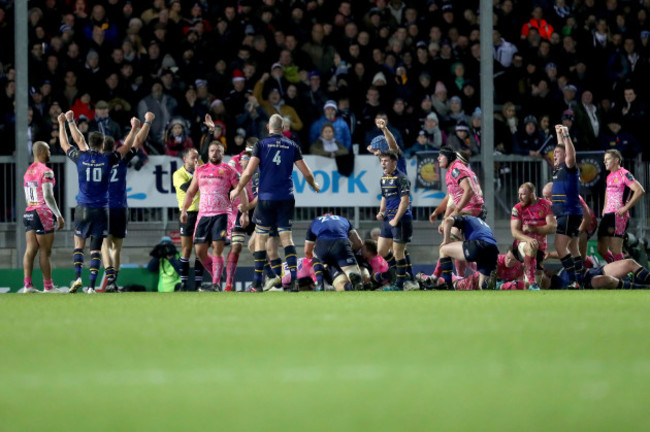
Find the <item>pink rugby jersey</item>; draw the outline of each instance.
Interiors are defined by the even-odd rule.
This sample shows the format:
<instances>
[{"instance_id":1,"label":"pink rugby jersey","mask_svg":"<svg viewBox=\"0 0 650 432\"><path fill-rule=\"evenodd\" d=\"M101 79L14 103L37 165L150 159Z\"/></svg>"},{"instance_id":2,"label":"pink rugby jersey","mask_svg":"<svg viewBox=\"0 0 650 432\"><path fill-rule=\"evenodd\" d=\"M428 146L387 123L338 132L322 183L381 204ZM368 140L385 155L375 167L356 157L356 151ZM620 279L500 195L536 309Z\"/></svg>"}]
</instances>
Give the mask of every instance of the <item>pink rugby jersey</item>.
<instances>
[{"instance_id":1,"label":"pink rugby jersey","mask_svg":"<svg viewBox=\"0 0 650 432\"><path fill-rule=\"evenodd\" d=\"M608 175L606 183L607 201L605 204L605 213L613 213L620 208L625 205L624 200L625 196L625 186L630 187L636 181L633 175L627 170L621 167L616 171ZM629 218L629 212L624 216Z\"/></svg>"},{"instance_id":2,"label":"pink rugby jersey","mask_svg":"<svg viewBox=\"0 0 650 432\"><path fill-rule=\"evenodd\" d=\"M451 196L455 206L457 206L461 199L464 191L459 184L463 178L468 178L475 193L466 206L460 211L469 211L473 213L481 210L484 202L481 189L476 174L467 166L459 160L455 160L447 170L446 175L446 183L449 195Z\"/></svg>"},{"instance_id":3,"label":"pink rugby jersey","mask_svg":"<svg viewBox=\"0 0 650 432\"><path fill-rule=\"evenodd\" d=\"M378 254L376 257L370 260L369 261L372 271L373 274L378 273L382 273L387 272L389 268L388 264L382 256Z\"/></svg>"},{"instance_id":4,"label":"pink rugby jersey","mask_svg":"<svg viewBox=\"0 0 650 432\"><path fill-rule=\"evenodd\" d=\"M223 163L216 165L209 163L197 167L195 172L198 182L200 194L199 211L198 216L214 216L229 213L232 205L229 196L229 192L232 187L236 186L239 180L239 174L230 166Z\"/></svg>"},{"instance_id":5,"label":"pink rugby jersey","mask_svg":"<svg viewBox=\"0 0 650 432\"><path fill-rule=\"evenodd\" d=\"M498 278L506 282L520 280L524 275L524 267L522 262L516 261L515 266L511 268L508 268L505 263L506 255L499 255L497 263L497 274Z\"/></svg>"},{"instance_id":6,"label":"pink rugby jersey","mask_svg":"<svg viewBox=\"0 0 650 432\"><path fill-rule=\"evenodd\" d=\"M43 184L48 183L55 185L56 182L53 170L40 162L34 162L27 170L24 176L24 187L27 206L26 211L39 210L49 210L44 198L43 189Z\"/></svg>"},{"instance_id":7,"label":"pink rugby jersey","mask_svg":"<svg viewBox=\"0 0 650 432\"><path fill-rule=\"evenodd\" d=\"M553 213L551 207L553 203L543 198L538 198L538 202L524 207L518 202L512 209L511 220L520 220L523 229L523 225L533 226L537 227L546 225L546 216ZM547 247L547 236L544 234L538 234L527 231L523 231L526 235L536 239L539 243L539 250L545 251Z\"/></svg>"},{"instance_id":8,"label":"pink rugby jersey","mask_svg":"<svg viewBox=\"0 0 650 432\"><path fill-rule=\"evenodd\" d=\"M312 263L312 259L306 258L299 258L297 264L297 275L298 279L305 277L311 277L315 284L317 281L315 273L313 269ZM283 268L282 285L285 287L289 287L291 280L291 276L286 262L283 263Z\"/></svg>"}]
</instances>

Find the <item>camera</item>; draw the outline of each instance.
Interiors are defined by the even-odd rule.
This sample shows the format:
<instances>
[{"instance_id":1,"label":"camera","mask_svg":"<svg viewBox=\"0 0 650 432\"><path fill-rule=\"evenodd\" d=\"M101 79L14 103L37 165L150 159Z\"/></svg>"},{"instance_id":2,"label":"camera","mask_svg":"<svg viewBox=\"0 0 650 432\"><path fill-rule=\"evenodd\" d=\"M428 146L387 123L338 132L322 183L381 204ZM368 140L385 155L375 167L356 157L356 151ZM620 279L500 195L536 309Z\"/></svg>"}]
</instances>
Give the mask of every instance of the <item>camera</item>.
<instances>
[{"instance_id":1,"label":"camera","mask_svg":"<svg viewBox=\"0 0 650 432\"><path fill-rule=\"evenodd\" d=\"M155 246L150 253L150 256L160 259L170 257L168 256L173 256L177 254L177 250L175 246L171 243L167 242L163 242Z\"/></svg>"}]
</instances>

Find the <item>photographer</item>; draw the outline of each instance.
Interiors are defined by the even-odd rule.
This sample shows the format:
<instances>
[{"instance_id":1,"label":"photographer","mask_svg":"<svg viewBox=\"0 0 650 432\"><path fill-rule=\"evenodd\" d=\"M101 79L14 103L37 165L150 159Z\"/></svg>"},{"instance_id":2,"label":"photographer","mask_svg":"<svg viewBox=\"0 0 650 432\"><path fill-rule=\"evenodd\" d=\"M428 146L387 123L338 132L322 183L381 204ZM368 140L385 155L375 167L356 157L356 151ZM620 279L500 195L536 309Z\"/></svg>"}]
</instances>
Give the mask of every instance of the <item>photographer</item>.
<instances>
[{"instance_id":1,"label":"photographer","mask_svg":"<svg viewBox=\"0 0 650 432\"><path fill-rule=\"evenodd\" d=\"M170 237L164 236L158 245L156 245L150 253L151 259L147 267L150 272L159 272L158 292L171 292L180 290L181 284L180 271L181 265L179 260L180 256Z\"/></svg>"}]
</instances>

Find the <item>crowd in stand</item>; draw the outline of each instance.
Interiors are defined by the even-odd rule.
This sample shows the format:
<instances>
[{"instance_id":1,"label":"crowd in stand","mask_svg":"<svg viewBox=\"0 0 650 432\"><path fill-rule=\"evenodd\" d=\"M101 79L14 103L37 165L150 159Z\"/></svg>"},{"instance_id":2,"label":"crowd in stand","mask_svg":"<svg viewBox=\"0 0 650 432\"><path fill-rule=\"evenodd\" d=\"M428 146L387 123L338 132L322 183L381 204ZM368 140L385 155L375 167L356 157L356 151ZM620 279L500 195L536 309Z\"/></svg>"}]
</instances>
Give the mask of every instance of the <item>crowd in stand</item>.
<instances>
[{"instance_id":1,"label":"crowd in stand","mask_svg":"<svg viewBox=\"0 0 650 432\"><path fill-rule=\"evenodd\" d=\"M546 141L554 139L553 125L560 122L568 127L577 150L619 149L625 158L641 154L650 90L650 36L650 0L494 0L493 40L480 41L478 0L246 0L218 1L140 0L29 0L29 141L50 141L53 153L59 150L57 116L71 108L77 115L81 132L98 130L119 140L125 136L130 117L153 111L155 118L146 148L149 154L179 155L185 147L195 147L201 152L215 138L225 143L227 154L237 154L245 147L245 137L263 136L270 115L277 113L286 118L286 134L299 142L305 152L332 156L350 152L356 142L362 154L379 131L375 125L376 114L385 112L396 140L408 156L446 144L478 154L481 150L480 67L480 43L492 43L494 50L495 147L500 153L537 156ZM14 103L16 70L13 64L13 1L0 1L0 62L0 130L3 155L12 155L15 129ZM208 113L216 126L208 130L203 123Z\"/></svg>"}]
</instances>

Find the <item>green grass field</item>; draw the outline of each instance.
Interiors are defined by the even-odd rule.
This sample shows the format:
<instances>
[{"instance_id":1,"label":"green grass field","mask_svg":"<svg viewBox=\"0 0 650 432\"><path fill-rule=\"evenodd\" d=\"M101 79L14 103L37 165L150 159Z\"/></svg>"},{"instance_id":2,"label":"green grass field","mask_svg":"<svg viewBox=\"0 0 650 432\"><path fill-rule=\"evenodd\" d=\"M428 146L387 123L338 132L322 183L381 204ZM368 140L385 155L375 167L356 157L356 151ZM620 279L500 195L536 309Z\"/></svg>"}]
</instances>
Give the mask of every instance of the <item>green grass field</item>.
<instances>
[{"instance_id":1,"label":"green grass field","mask_svg":"<svg viewBox=\"0 0 650 432\"><path fill-rule=\"evenodd\" d=\"M0 431L131 431L202 430L245 431L429 431L433 430L512 431L646 431L650 420L650 292L460 292L248 294L205 293L82 295L5 295L0 298L1 333L0 338Z\"/></svg>"}]
</instances>

